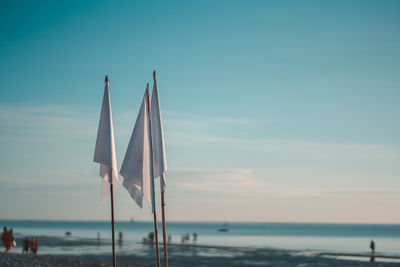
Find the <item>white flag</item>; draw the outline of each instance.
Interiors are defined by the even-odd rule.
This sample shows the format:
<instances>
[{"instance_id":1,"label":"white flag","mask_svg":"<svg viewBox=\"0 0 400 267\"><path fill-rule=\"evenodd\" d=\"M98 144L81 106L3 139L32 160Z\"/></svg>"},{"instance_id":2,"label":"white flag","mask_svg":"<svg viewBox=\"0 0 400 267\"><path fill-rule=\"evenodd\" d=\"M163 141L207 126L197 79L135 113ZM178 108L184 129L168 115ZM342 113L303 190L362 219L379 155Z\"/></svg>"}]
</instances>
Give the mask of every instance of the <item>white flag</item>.
<instances>
[{"instance_id":1,"label":"white flag","mask_svg":"<svg viewBox=\"0 0 400 267\"><path fill-rule=\"evenodd\" d=\"M147 85L146 91L139 112L131 137L120 172L120 174L124 177L123 186L127 189L131 196L142 209L143 207L143 198L146 197L150 202L151 196L151 186L150 169L151 165L150 156L150 133L149 129L150 125L148 109L149 99L148 100L149 95L148 91L150 87Z\"/></svg>"},{"instance_id":2,"label":"white flag","mask_svg":"<svg viewBox=\"0 0 400 267\"><path fill-rule=\"evenodd\" d=\"M112 116L110 99L109 90L109 83L108 76L106 76L104 93L97 137L95 150L94 157L94 162L100 163L100 176L102 177L101 192L100 199L102 203L109 196L110 192L110 183L112 183L114 191L118 184L118 177L116 157L115 151L114 138Z\"/></svg>"},{"instance_id":3,"label":"white flag","mask_svg":"<svg viewBox=\"0 0 400 267\"><path fill-rule=\"evenodd\" d=\"M156 75L155 70L153 73L154 82L151 103L151 114L152 130L153 152L154 176L155 178L160 177L161 189L164 192L166 184L165 174L167 167L165 152L164 143L164 136L163 131L161 111L159 102L158 87Z\"/></svg>"}]
</instances>

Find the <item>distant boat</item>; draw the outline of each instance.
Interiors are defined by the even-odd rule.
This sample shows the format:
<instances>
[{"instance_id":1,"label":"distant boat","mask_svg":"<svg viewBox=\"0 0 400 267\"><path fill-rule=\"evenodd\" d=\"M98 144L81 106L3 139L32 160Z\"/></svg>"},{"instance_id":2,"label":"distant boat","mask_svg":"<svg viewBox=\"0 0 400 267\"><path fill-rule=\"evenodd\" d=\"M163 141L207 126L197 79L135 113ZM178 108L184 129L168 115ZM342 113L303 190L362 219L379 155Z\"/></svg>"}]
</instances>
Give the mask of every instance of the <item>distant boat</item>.
<instances>
[{"instance_id":1,"label":"distant boat","mask_svg":"<svg viewBox=\"0 0 400 267\"><path fill-rule=\"evenodd\" d=\"M69 231L68 231L64 233L66 234L64 235L70 236L73 234Z\"/></svg>"},{"instance_id":2,"label":"distant boat","mask_svg":"<svg viewBox=\"0 0 400 267\"><path fill-rule=\"evenodd\" d=\"M133 222L134 224L135 220L134 216L131 216L130 221L132 224Z\"/></svg>"},{"instance_id":3,"label":"distant boat","mask_svg":"<svg viewBox=\"0 0 400 267\"><path fill-rule=\"evenodd\" d=\"M218 231L223 232L228 232L229 230L228 223L224 223L221 228L218 229Z\"/></svg>"}]
</instances>

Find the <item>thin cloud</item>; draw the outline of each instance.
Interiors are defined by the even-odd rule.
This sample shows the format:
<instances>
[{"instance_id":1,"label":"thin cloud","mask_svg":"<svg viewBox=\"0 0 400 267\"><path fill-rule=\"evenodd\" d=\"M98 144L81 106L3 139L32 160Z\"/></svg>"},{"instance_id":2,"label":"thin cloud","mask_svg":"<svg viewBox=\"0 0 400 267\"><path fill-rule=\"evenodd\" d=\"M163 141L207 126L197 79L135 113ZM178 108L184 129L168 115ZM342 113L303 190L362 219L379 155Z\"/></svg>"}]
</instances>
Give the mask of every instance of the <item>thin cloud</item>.
<instances>
[{"instance_id":1,"label":"thin cloud","mask_svg":"<svg viewBox=\"0 0 400 267\"><path fill-rule=\"evenodd\" d=\"M381 187L339 187L335 188L317 187L299 187L288 184L268 182L263 180L256 179L251 170L243 169L174 169L170 170L176 180L171 180L171 184L190 195L190 199L195 198L200 198L201 194L208 193L208 199L214 200L226 197L232 201L254 201L261 202L267 199L294 199L325 198L342 198L367 197L398 195L400 194L400 189ZM191 179L180 179L178 173L182 173L183 177L191 177Z\"/></svg>"},{"instance_id":2,"label":"thin cloud","mask_svg":"<svg viewBox=\"0 0 400 267\"><path fill-rule=\"evenodd\" d=\"M9 192L13 192L13 194L19 194L17 193L24 194L31 193L35 194L40 193L40 194L49 193L65 193L86 192L93 187L93 183L84 182L80 183L70 184L59 184L47 182L48 183L37 183L39 182L32 183L18 184L0 181L0 186L3 193Z\"/></svg>"},{"instance_id":3,"label":"thin cloud","mask_svg":"<svg viewBox=\"0 0 400 267\"><path fill-rule=\"evenodd\" d=\"M255 151L286 154L288 155L301 156L303 155L314 158L341 158L364 159L400 159L400 148L395 146L389 146L377 144L357 144L335 143L322 143L309 141L293 140L262 139L236 138L216 136L198 134L194 133L177 133L175 132L171 134L174 144L190 146L199 145L209 145L215 147L225 147L239 151Z\"/></svg>"},{"instance_id":4,"label":"thin cloud","mask_svg":"<svg viewBox=\"0 0 400 267\"><path fill-rule=\"evenodd\" d=\"M218 127L232 126L251 127L256 127L263 126L271 124L275 122L272 118L258 117L259 118L251 117L231 117L207 116L202 116L191 114L185 114L172 111L164 111L164 117L169 126L182 127L188 127L198 128L205 127L209 128Z\"/></svg>"},{"instance_id":5,"label":"thin cloud","mask_svg":"<svg viewBox=\"0 0 400 267\"><path fill-rule=\"evenodd\" d=\"M207 134L208 129L222 124L234 126L248 124L261 125L272 121L265 118L260 124L258 119L238 118L209 118L166 111L165 121L166 128L174 130L165 132L167 145L190 146L205 146L209 145L214 147L234 149L238 151L255 151L285 154L289 156L305 156L311 158L319 158L323 159L332 158L373 159L400 159L400 151L399 147L376 144L361 144L329 143L295 140L284 140L255 138L234 138ZM60 106L24 106L20 105L14 106L0 104L0 127L3 131L0 135L1 140L36 140L63 137L88 138L95 136L98 122L98 110L93 108L83 108ZM135 117L131 110L118 111L118 116L115 125L122 126L115 129L115 135L124 138L128 138L133 128ZM197 131L192 131L194 127Z\"/></svg>"},{"instance_id":6,"label":"thin cloud","mask_svg":"<svg viewBox=\"0 0 400 267\"><path fill-rule=\"evenodd\" d=\"M8 139L14 140L19 139L28 140L32 138L35 139L43 139L51 137L70 136L77 136L84 137L93 136L92 128L94 128L97 123L94 119L94 111L86 108L82 108L59 106L24 106L20 105L16 106L6 105L0 105L0 127L2 128L2 132L0 136L3 140Z\"/></svg>"}]
</instances>

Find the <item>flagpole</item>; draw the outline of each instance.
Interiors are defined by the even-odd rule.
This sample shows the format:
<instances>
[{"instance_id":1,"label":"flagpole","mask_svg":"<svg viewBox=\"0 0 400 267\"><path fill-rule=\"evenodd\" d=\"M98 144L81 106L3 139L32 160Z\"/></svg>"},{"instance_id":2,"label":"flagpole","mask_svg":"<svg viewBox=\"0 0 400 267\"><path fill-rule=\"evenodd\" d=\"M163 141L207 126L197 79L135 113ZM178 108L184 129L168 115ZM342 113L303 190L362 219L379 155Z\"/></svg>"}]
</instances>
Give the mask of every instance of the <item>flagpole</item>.
<instances>
[{"instance_id":1,"label":"flagpole","mask_svg":"<svg viewBox=\"0 0 400 267\"><path fill-rule=\"evenodd\" d=\"M147 105L149 117L150 124L149 127L150 136L149 140L150 144L150 148L151 156L150 155L151 162L150 175L151 183L152 189L151 187L152 193L152 203L154 219L155 237L157 261L157 267L160 267L160 260L159 249L158 232L157 219L155 203L155 195L154 180L153 159L153 150L152 135L151 114L150 101L149 88L149 84L147 84L146 92L147 96Z\"/></svg>"},{"instance_id":2,"label":"flagpole","mask_svg":"<svg viewBox=\"0 0 400 267\"><path fill-rule=\"evenodd\" d=\"M162 174L160 178L161 196L162 217L163 237L164 258L164 267L168 267L168 263L167 244L166 229L165 210L165 188L163 187L162 180L165 177L162 177L166 174ZM156 71L154 69L153 73L153 77L155 85L157 81L155 80L157 79L156 75Z\"/></svg>"},{"instance_id":3,"label":"flagpole","mask_svg":"<svg viewBox=\"0 0 400 267\"><path fill-rule=\"evenodd\" d=\"M161 187L161 198L162 214L162 218L163 236L164 256L164 267L168 267L168 257L167 250L166 233L166 229L165 210L165 200L164 195L165 191L163 187L162 189ZM160 177L160 182L161 184L161 179L164 177ZM165 175L164 173L162 176ZM162 187L162 185L160 186Z\"/></svg>"},{"instance_id":4,"label":"flagpole","mask_svg":"<svg viewBox=\"0 0 400 267\"><path fill-rule=\"evenodd\" d=\"M115 231L114 214L114 206L113 189L113 185L112 180L110 184L111 202L111 214L112 232L112 243L113 261L113 267L116 267L116 262L115 245ZM110 173L112 173L112 170L110 170Z\"/></svg>"},{"instance_id":5,"label":"flagpole","mask_svg":"<svg viewBox=\"0 0 400 267\"><path fill-rule=\"evenodd\" d=\"M112 168L110 168L109 173L109 177L110 189L111 199L110 197L111 205L111 218L112 236L112 244L113 262L113 267L116 267L116 263L115 244L115 231L114 212L114 202L113 191L112 172ZM108 75L106 75L105 79L105 83L108 84L109 82Z\"/></svg>"}]
</instances>

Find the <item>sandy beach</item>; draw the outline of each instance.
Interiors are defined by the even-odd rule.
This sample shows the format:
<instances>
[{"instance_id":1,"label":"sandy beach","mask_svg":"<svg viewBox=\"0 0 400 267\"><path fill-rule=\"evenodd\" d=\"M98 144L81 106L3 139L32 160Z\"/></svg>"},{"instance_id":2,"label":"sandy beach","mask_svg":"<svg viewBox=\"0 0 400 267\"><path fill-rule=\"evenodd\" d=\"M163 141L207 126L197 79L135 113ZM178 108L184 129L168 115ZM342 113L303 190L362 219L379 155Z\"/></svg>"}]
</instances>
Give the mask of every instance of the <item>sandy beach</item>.
<instances>
[{"instance_id":1,"label":"sandy beach","mask_svg":"<svg viewBox=\"0 0 400 267\"><path fill-rule=\"evenodd\" d=\"M344 254L340 253L333 255L329 255L325 253L309 251L293 251L274 249L262 249L230 247L172 245L169 249L170 258L169 259L170 266L178 267L181 266L207 266L211 267L230 266L327 266L372 266L367 255ZM38 266L42 267L49 266L59 267L86 266L111 266L110 255L104 255L60 256L50 255L29 255L14 253L8 253L0 252L0 266ZM128 266L139 267L154 266L154 258L142 257L131 255L117 255L117 262L118 266ZM373 263L373 266L399 266L399 262L394 262L393 258L389 261L383 261L377 257L377 262Z\"/></svg>"},{"instance_id":2,"label":"sandy beach","mask_svg":"<svg viewBox=\"0 0 400 267\"><path fill-rule=\"evenodd\" d=\"M85 266L89 267L102 266L111 266L113 262L105 260L92 259L73 257L54 256L46 255L31 255L11 253L0 252L0 266L5 267L11 266L14 267L52 267L60 266L67 267L72 267ZM151 265L139 263L128 263L122 262L117 264L118 266L135 267L146 267Z\"/></svg>"}]
</instances>

